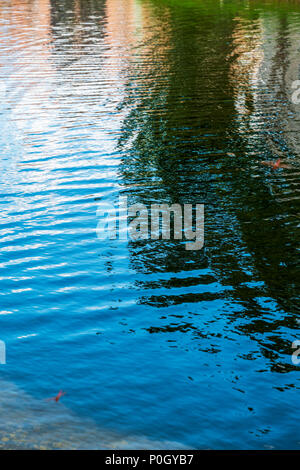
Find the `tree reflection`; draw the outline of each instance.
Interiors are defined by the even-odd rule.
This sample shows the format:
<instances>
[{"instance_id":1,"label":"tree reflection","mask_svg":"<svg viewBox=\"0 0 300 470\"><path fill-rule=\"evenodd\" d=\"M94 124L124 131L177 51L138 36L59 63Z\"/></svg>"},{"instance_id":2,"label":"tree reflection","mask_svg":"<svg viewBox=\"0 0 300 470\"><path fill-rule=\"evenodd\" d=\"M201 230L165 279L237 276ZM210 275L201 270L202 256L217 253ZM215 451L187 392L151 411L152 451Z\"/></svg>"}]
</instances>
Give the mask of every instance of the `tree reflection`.
<instances>
[{"instance_id":1,"label":"tree reflection","mask_svg":"<svg viewBox=\"0 0 300 470\"><path fill-rule=\"evenodd\" d=\"M121 106L128 111L119 144L124 153L121 171L127 194L132 202L153 203L195 203L204 202L206 215L205 248L201 253L187 253L180 244L175 242L131 242L130 247L133 268L147 272L175 272L211 268L217 281L234 289L229 294L230 301L243 305L243 316L249 319L240 329L251 336L258 332L272 332L285 325L291 324L290 318L298 312L296 302L299 290L297 267L296 224L291 222L299 209L299 197L290 204L282 204L277 194L291 189L287 173L267 171L259 165L261 159L274 159L279 152L291 156L285 137L278 132L288 114L281 105L281 114L278 121L278 99L269 100L256 78L262 62L271 72L268 76L268 88L272 96L280 90L280 101L286 105L288 93L284 80L286 71L284 64L288 62L288 49L289 23L285 12L275 12L274 17L279 19L279 34L268 59L267 54L255 55L261 49L262 37L261 19L256 10L241 11L242 17L231 15L227 9L211 15L197 6L186 8L176 3L176 7L156 2L152 12L153 30L146 29L140 42L134 45L130 76L127 85L127 95ZM180 295L154 296L141 299L142 303L160 306L201 302L201 295L188 293L188 286L185 279L186 292ZM280 322L257 322L257 318L270 315L283 316ZM207 288L206 299L229 295L225 292L215 296ZM269 298L272 305L262 307L259 298ZM272 348L279 349L278 341L272 341ZM272 73L276 68L276 80Z\"/></svg>"}]
</instances>

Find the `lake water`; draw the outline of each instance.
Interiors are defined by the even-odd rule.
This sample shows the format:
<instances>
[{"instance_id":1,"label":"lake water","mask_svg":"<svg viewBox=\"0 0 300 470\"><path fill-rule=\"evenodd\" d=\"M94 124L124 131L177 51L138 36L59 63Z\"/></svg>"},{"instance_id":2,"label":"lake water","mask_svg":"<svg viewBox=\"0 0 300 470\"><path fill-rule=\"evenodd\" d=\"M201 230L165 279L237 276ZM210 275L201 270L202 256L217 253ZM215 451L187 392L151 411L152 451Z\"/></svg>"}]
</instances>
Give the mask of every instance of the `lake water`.
<instances>
[{"instance_id":1,"label":"lake water","mask_svg":"<svg viewBox=\"0 0 300 470\"><path fill-rule=\"evenodd\" d=\"M0 448L102 448L299 449L299 365L292 363L292 341L300 340L299 267L300 183L300 105L293 100L293 82L300 79L300 3L296 1L183 0L2 0L0 7L0 193L0 339L6 343L6 364L0 365ZM205 245L201 250L188 251L181 240L99 240L96 235L98 204L115 203L122 194L132 204L205 204ZM288 167L274 170L259 163L280 157ZM44 401L62 389L68 393L57 403Z\"/></svg>"}]
</instances>

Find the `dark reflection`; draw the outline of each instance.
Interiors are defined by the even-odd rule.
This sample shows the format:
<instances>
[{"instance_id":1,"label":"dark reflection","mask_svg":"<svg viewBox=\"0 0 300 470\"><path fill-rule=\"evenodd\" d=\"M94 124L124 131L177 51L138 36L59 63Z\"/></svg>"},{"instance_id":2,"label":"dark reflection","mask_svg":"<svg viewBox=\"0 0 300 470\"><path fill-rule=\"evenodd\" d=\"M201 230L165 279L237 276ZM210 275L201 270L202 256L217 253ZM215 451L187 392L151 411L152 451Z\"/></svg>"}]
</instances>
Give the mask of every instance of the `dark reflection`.
<instances>
[{"instance_id":1,"label":"dark reflection","mask_svg":"<svg viewBox=\"0 0 300 470\"><path fill-rule=\"evenodd\" d=\"M55 39L53 45L55 53L53 57L56 63L58 69L62 69L74 66L83 67L87 64L81 64L79 60L93 59L95 62L90 64L91 69L99 60L99 67L103 60L103 51L99 47L105 35L104 29L105 25L105 9L106 5L104 0L67 0L63 2L60 0L51 0L51 23L53 35ZM89 74L88 68L85 73L87 78ZM74 75L74 69L70 72Z\"/></svg>"},{"instance_id":2,"label":"dark reflection","mask_svg":"<svg viewBox=\"0 0 300 470\"><path fill-rule=\"evenodd\" d=\"M94 15L98 18L104 14L105 8L105 0L66 0L63 2L60 0L51 0L52 22L53 25L56 25L60 23L66 25L70 22L81 23L81 27L83 22L87 21L90 17ZM81 28L84 30L84 27Z\"/></svg>"},{"instance_id":3,"label":"dark reflection","mask_svg":"<svg viewBox=\"0 0 300 470\"><path fill-rule=\"evenodd\" d=\"M228 322L234 322L236 329L260 341L262 354L273 363L281 354L290 354L290 342L279 338L284 327L295 327L299 296L299 280L297 244L298 231L295 217L299 212L299 196L282 202L281 196L299 188L290 176L297 171L297 158L288 145L285 135L280 130L288 116L288 92L285 77L289 51L289 28L288 13L279 10L274 15L279 24L279 31L270 60L261 51L262 34L257 9L242 9L236 16L226 9L226 5L212 16L195 3L190 3L188 8L176 1L176 6L154 2L152 12L155 31L147 32L136 48L127 85L126 97L120 109L128 110L119 144L124 153L121 173L130 203L205 203L206 226L205 231L205 248L199 252L188 252L177 242L130 242L131 264L137 270L149 273L187 271L186 277L175 281L185 291L175 294L142 296L140 300L141 304L163 307L198 303L222 299L243 306L238 313L228 314ZM189 277L188 270L204 270L211 269L211 283L218 282L224 288L212 293L208 282L204 292L188 292L195 284L195 277ZM291 170L275 172L260 166L260 160L273 160L282 155L295 161ZM268 91L257 81L250 80L262 66L268 70ZM179 330L186 333L185 322L176 326L169 325L160 327L154 325L148 330L152 333ZM196 278L197 286L203 286L203 276ZM146 282L142 287L150 289L156 286ZM143 48L147 50L145 57L138 51ZM172 289L175 284L170 280L167 288ZM156 285L162 287L163 281L157 280ZM281 367L278 372L287 371Z\"/></svg>"}]
</instances>

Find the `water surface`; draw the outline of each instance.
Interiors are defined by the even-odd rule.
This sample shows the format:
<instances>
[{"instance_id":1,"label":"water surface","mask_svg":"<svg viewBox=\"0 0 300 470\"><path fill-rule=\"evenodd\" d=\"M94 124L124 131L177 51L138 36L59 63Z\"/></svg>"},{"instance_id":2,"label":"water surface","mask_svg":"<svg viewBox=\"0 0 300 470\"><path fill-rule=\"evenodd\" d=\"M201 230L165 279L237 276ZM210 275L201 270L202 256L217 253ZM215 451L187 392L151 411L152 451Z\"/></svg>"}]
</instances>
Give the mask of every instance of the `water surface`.
<instances>
[{"instance_id":1,"label":"water surface","mask_svg":"<svg viewBox=\"0 0 300 470\"><path fill-rule=\"evenodd\" d=\"M1 365L1 400L0 447L92 448L177 447L224 449L300 448L298 417L299 368L291 362L292 342L299 339L299 244L300 106L291 103L292 82L299 79L300 5L297 1L155 0L6 0L0 4L0 129L1 184L0 243L0 337L7 346L7 365ZM205 247L199 251L187 251L181 241L99 241L96 236L98 203L115 203L122 194L132 203L205 203ZM291 168L274 171L259 162L281 157ZM43 399L56 394L61 388L68 392L58 405Z\"/></svg>"}]
</instances>

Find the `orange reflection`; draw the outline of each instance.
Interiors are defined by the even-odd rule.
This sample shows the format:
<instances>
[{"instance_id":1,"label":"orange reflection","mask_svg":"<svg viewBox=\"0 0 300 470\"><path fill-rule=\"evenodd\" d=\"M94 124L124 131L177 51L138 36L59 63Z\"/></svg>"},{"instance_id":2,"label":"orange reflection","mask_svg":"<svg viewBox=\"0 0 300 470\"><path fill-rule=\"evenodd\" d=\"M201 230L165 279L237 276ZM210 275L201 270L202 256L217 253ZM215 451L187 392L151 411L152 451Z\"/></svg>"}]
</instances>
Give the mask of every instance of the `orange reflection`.
<instances>
[{"instance_id":1,"label":"orange reflection","mask_svg":"<svg viewBox=\"0 0 300 470\"><path fill-rule=\"evenodd\" d=\"M50 0L12 0L9 4L5 2L0 4L0 20L5 20L6 28L0 28L0 65L3 74L7 79L5 86L5 101L10 103L10 107L14 114L14 125L20 127L25 125L24 112L29 111L37 113L41 111L42 104L49 95L49 82L54 74L53 66L50 60L51 52L50 44L51 40L51 19Z\"/></svg>"}]
</instances>

